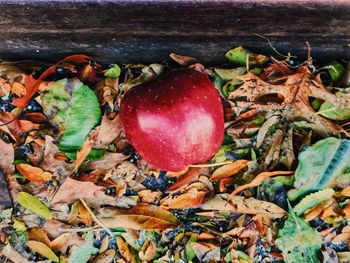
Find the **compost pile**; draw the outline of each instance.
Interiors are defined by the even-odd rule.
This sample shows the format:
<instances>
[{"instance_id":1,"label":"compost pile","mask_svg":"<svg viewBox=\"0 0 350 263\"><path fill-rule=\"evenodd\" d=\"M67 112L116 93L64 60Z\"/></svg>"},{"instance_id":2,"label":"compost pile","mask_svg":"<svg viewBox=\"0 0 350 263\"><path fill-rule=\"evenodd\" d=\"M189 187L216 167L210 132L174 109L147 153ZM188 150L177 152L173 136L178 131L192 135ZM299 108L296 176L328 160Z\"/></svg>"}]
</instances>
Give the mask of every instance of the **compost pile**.
<instances>
[{"instance_id":1,"label":"compost pile","mask_svg":"<svg viewBox=\"0 0 350 263\"><path fill-rule=\"evenodd\" d=\"M348 61L333 61L323 64L315 64L309 56L306 62L300 62L291 56L277 58L254 54L239 46L226 52L227 64L217 67L206 67L194 58L171 54L172 59L161 64L100 65L91 58L83 55L72 55L54 65L34 62L0 63L0 259L16 262L67 262L71 263L98 262L302 262L350 262L350 139L350 69ZM205 163L194 164L178 172L160 171L146 162L127 140L120 121L119 110L125 92L136 85L156 78L175 68L189 67L207 74L221 96L225 115L225 135L220 149Z\"/></svg>"}]
</instances>

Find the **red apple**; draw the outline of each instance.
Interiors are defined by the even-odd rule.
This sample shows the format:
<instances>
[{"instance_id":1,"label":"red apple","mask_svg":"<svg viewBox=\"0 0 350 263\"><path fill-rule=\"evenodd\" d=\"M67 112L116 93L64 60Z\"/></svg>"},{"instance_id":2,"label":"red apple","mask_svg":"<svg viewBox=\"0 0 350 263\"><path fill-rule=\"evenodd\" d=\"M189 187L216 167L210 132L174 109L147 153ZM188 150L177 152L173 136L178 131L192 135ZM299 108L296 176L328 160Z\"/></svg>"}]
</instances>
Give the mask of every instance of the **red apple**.
<instances>
[{"instance_id":1,"label":"red apple","mask_svg":"<svg viewBox=\"0 0 350 263\"><path fill-rule=\"evenodd\" d=\"M219 94L212 83L205 74L193 69L179 69L170 72L158 78L136 86L129 90L122 99L120 111L121 122L128 139L142 157L150 164L161 170L174 171L179 171L191 164L206 161L220 148L224 133L224 119L223 108Z\"/></svg>"}]
</instances>

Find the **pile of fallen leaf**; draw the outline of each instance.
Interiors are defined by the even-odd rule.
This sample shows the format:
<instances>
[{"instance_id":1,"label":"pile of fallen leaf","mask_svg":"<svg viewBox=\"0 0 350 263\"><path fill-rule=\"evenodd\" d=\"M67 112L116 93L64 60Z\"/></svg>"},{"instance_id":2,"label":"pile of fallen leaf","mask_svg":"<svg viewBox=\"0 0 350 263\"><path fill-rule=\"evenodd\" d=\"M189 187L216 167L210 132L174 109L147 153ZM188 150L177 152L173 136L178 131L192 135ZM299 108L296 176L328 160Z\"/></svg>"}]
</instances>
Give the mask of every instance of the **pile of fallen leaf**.
<instances>
[{"instance_id":1,"label":"pile of fallen leaf","mask_svg":"<svg viewBox=\"0 0 350 263\"><path fill-rule=\"evenodd\" d=\"M54 65L32 62L4 62L0 64L0 261L25 262L67 262L71 263L98 262L300 262L350 262L350 141L346 139L349 133L350 115L350 63L345 61L332 61L328 64L317 67L309 60L295 67L295 59L289 56L281 60L251 53L240 46L225 53L229 64L207 69L194 58L171 54L172 61L156 64L99 65L93 59L83 55L70 56ZM222 97L225 113L225 137L219 150L207 163L196 164L176 173L158 170L148 164L140 157L127 140L121 128L118 112L123 93L135 85L152 79L175 67L191 67L207 73Z\"/></svg>"}]
</instances>

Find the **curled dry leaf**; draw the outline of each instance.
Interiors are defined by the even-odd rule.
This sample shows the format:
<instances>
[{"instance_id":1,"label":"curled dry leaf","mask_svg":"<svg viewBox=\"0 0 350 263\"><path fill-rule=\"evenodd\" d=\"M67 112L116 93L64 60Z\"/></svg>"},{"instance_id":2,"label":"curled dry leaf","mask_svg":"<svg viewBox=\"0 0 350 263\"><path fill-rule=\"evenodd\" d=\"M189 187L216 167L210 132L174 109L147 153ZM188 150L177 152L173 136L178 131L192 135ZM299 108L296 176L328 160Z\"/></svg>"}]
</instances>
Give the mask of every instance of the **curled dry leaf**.
<instances>
[{"instance_id":1,"label":"curled dry leaf","mask_svg":"<svg viewBox=\"0 0 350 263\"><path fill-rule=\"evenodd\" d=\"M175 54L176 53L172 53L169 55L171 59L172 59L176 62L182 66L186 67L191 65L193 64L200 63L198 62L200 61L195 58L187 56Z\"/></svg>"},{"instance_id":2,"label":"curled dry leaf","mask_svg":"<svg viewBox=\"0 0 350 263\"><path fill-rule=\"evenodd\" d=\"M72 175L84 161L90 152L94 144L96 139L96 134L94 129L86 139L82 147L82 149L77 152L77 158L75 162L75 165L71 172Z\"/></svg>"},{"instance_id":3,"label":"curled dry leaf","mask_svg":"<svg viewBox=\"0 0 350 263\"><path fill-rule=\"evenodd\" d=\"M186 192L172 198L171 197L161 204L164 206L166 206L171 209L175 209L188 208L198 207L203 203L205 196L207 193L207 191L198 191L198 189L194 187L193 187Z\"/></svg>"},{"instance_id":4,"label":"curled dry leaf","mask_svg":"<svg viewBox=\"0 0 350 263\"><path fill-rule=\"evenodd\" d=\"M245 214L261 214L272 217L281 217L286 215L286 211L278 206L272 203L255 199L256 198L247 198L239 196L233 196L228 203L228 194L221 194L215 196L210 200L202 205L202 210L215 211L228 211Z\"/></svg>"},{"instance_id":5,"label":"curled dry leaf","mask_svg":"<svg viewBox=\"0 0 350 263\"><path fill-rule=\"evenodd\" d=\"M223 166L222 166L215 170L211 177L211 180L220 180L231 176L237 173L246 167L247 167L249 161L247 160L238 160L234 162Z\"/></svg>"},{"instance_id":6,"label":"curled dry leaf","mask_svg":"<svg viewBox=\"0 0 350 263\"><path fill-rule=\"evenodd\" d=\"M244 190L253 187L255 187L261 184L264 180L273 176L280 175L290 175L294 173L294 171L276 171L272 172L265 172L261 173L254 178L252 182L246 184L238 187L230 194L230 198L231 197Z\"/></svg>"},{"instance_id":7,"label":"curled dry leaf","mask_svg":"<svg viewBox=\"0 0 350 263\"><path fill-rule=\"evenodd\" d=\"M19 141L19 136L23 133L38 129L39 129L40 125L39 124L35 124L29 121L25 120L19 120L15 114L7 112L0 111L0 125L1 123L0 129L6 132L17 142Z\"/></svg>"},{"instance_id":8,"label":"curled dry leaf","mask_svg":"<svg viewBox=\"0 0 350 263\"><path fill-rule=\"evenodd\" d=\"M48 172L43 171L41 168L35 167L28 164L20 164L16 165L17 170L28 180L32 182L45 182L49 181L52 177L52 174Z\"/></svg>"},{"instance_id":9,"label":"curled dry leaf","mask_svg":"<svg viewBox=\"0 0 350 263\"><path fill-rule=\"evenodd\" d=\"M118 249L118 250L121 255L127 262L131 262L132 256L131 252L130 251L128 243L124 241L122 237L116 237L116 241Z\"/></svg>"},{"instance_id":10,"label":"curled dry leaf","mask_svg":"<svg viewBox=\"0 0 350 263\"><path fill-rule=\"evenodd\" d=\"M176 217L172 213L161 208L160 207L146 204L139 204L129 209L107 208L103 208L98 216L101 221L107 226L111 228L123 227L132 229L136 230L149 229L163 229L172 228L176 227L179 223Z\"/></svg>"},{"instance_id":11,"label":"curled dry leaf","mask_svg":"<svg viewBox=\"0 0 350 263\"><path fill-rule=\"evenodd\" d=\"M186 187L190 184L194 182L198 181L199 175L204 172L204 173L208 172L203 170L205 169L193 167L191 168L189 168L187 172L183 174L182 174L178 177L177 181L168 188L168 192L171 192L180 190Z\"/></svg>"},{"instance_id":12,"label":"curled dry leaf","mask_svg":"<svg viewBox=\"0 0 350 263\"><path fill-rule=\"evenodd\" d=\"M117 115L114 119L110 120L107 116L106 114L102 116L102 121L100 126L95 129L99 129L94 148L100 149L103 148L112 142L118 137L122 130L121 124L120 122L119 115Z\"/></svg>"},{"instance_id":13,"label":"curled dry leaf","mask_svg":"<svg viewBox=\"0 0 350 263\"><path fill-rule=\"evenodd\" d=\"M156 253L156 247L153 241L146 240L146 241L143 245L141 251L139 251L139 256L142 261L146 261L147 262L151 261L154 257Z\"/></svg>"}]
</instances>

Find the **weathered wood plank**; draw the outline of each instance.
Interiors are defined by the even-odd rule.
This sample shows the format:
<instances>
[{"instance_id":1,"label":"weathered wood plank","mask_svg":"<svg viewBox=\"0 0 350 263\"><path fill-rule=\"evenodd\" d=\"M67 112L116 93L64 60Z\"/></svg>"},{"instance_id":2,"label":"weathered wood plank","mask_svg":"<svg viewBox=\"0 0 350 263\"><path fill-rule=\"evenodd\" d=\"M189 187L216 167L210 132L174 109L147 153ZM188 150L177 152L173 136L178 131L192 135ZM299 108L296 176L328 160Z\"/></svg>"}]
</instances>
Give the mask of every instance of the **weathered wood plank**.
<instances>
[{"instance_id":1,"label":"weathered wood plank","mask_svg":"<svg viewBox=\"0 0 350 263\"><path fill-rule=\"evenodd\" d=\"M304 57L306 53L305 41L309 41L312 46L313 55L321 59L325 57L350 58L350 1L342 0L311 1L303 0L292 1L272 0L200 1L93 1L89 1L25 1L0 1L0 57L7 59L37 59L56 60L67 54L81 52L90 54L103 62L151 62L166 59L169 52L175 52L193 55L208 63L218 63L223 61L222 54L230 47L242 44L258 52L273 52L266 40L256 35L258 34L268 37L276 48L282 52L291 52Z\"/></svg>"}]
</instances>

